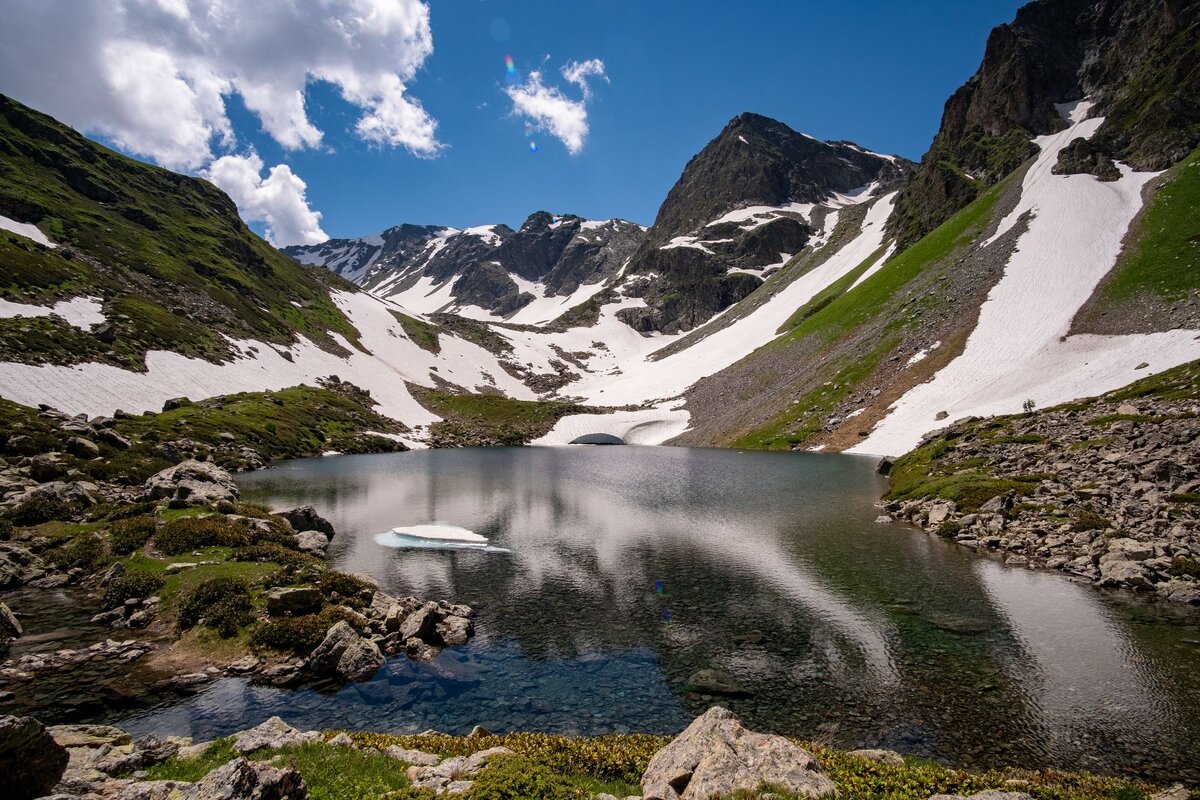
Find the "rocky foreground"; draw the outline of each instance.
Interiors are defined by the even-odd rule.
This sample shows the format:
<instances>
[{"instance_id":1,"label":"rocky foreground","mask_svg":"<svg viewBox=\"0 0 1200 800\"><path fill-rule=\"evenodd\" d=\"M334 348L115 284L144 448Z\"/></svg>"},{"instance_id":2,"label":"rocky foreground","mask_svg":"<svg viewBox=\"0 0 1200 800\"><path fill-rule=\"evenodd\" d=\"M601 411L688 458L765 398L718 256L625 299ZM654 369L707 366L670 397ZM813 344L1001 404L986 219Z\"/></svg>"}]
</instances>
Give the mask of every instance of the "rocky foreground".
<instances>
[{"instance_id":1,"label":"rocky foreground","mask_svg":"<svg viewBox=\"0 0 1200 800\"><path fill-rule=\"evenodd\" d=\"M1200 605L1200 400L1200 368L1193 363L1103 397L1021 415L960 421L926 439L919 448L891 465L892 490L880 505L888 513L878 521L906 520L970 548L1005 553L1007 564L1057 569L1104 587L1126 589L1183 604Z\"/></svg>"},{"instance_id":2,"label":"rocky foreground","mask_svg":"<svg viewBox=\"0 0 1200 800\"><path fill-rule=\"evenodd\" d=\"M365 681L384 666L386 656L404 653L414 659L433 659L444 647L465 644L475 631L471 607L386 594L368 578L335 572L323 560L336 530L310 506L277 512L242 502L231 475L214 458L253 468L264 463L256 450L236 443L234 434L215 435L213 447L187 438L162 441L156 436L126 436L116 429L117 419L70 417L49 408L23 411L0 441L0 591L23 589L19 595L0 594L0 655L25 635L27 625L53 626L55 620L31 620L23 605L35 590L69 592L76 605L92 611L90 631L111 633L80 645L43 651L28 648L0 663L0 709L71 715L63 706L62 688L74 671L86 666L88 679L107 669L94 691L133 701L150 692L193 692L222 675L240 675L276 686ZM114 690L113 677L132 676Z\"/></svg>"},{"instance_id":3,"label":"rocky foreground","mask_svg":"<svg viewBox=\"0 0 1200 800\"><path fill-rule=\"evenodd\" d=\"M524 733L498 737L477 728L470 737L447 737L433 732L414 737L299 731L277 717L221 741L194 743L189 739L134 738L110 726L64 725L47 728L31 717L0 717L0 763L9 764L5 796L17 800L47 797L63 800L302 800L309 797L419 799L458 795L475 800L518 798L624 800L714 800L718 798L818 798L899 797L939 800L1032 800L1036 797L1186 800L1192 795L1180 784L1158 792L1151 786L1081 774L1005 772L967 773L909 761L892 751L868 750L840 753L817 748L821 758L788 738L748 731L729 710L714 706L673 740L642 736L569 739Z\"/></svg>"}]
</instances>

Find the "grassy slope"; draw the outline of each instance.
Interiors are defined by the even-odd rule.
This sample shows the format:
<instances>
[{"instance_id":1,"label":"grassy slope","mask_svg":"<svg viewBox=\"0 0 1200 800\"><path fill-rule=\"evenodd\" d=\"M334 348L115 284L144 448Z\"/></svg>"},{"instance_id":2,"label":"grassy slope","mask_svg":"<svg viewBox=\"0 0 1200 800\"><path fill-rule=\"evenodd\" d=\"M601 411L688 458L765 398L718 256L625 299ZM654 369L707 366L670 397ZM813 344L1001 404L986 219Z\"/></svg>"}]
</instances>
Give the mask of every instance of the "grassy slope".
<instances>
[{"instance_id":1,"label":"grassy slope","mask_svg":"<svg viewBox=\"0 0 1200 800\"><path fill-rule=\"evenodd\" d=\"M894 303L903 289L931 266L943 263L955 252L971 244L988 225L994 205L1007 182L1001 182L942 225L891 260L867 280L850 291L855 279L879 256L873 254L850 275L833 284L790 319L788 331L742 361L752 362L768 351L787 347L806 341L826 352L859 331ZM826 363L816 369L823 381L770 421L737 437L730 446L760 449L788 449L806 440L822 426L825 417L840 401L872 375L885 356L901 340L903 330L916 322L912 315L893 317L884 327L882 334L868 347L855 349L852 355ZM928 295L923 302L936 302L936 298Z\"/></svg>"},{"instance_id":2,"label":"grassy slope","mask_svg":"<svg viewBox=\"0 0 1200 800\"><path fill-rule=\"evenodd\" d=\"M591 797L602 791L618 796L638 795L640 778L653 754L670 740L663 737L636 734L573 738L533 733L468 738L439 735L401 736L367 733L350 734L358 745L382 749L394 745L448 756L469 754L490 747L505 746L517 753L508 764L498 760L482 774L467 800L514 798L561 800ZM1049 770L1036 772L1017 770L967 772L910 759L904 766L887 766L817 745L801 743L815 754L822 768L833 779L843 800L924 800L934 794L972 794L988 789L1029 792L1036 800L1146 800L1155 788L1129 780ZM384 796L399 798L433 798L434 794L405 788L404 771L396 762L377 752L315 743L276 751L260 751L250 756L253 760L270 760L296 768L305 779L311 797L326 800ZM217 740L204 754L190 761L174 759L150 769L147 780L195 780L234 757L229 740ZM790 800L793 795L775 791L770 796ZM748 793L737 797L755 797L760 793ZM399 790L395 796L382 793Z\"/></svg>"},{"instance_id":3,"label":"grassy slope","mask_svg":"<svg viewBox=\"0 0 1200 800\"><path fill-rule=\"evenodd\" d=\"M90 141L63 124L0 95L0 214L35 224L61 247L51 251L9 232L0 232L0 298L44 304L71 295L92 294L104 297L106 315L117 324L117 339L108 345L80 332L57 331L78 340L52 347L48 355L56 361L95 358L139 368L146 348L163 348L216 359L228 354L221 333L285 344L301 333L328 347L338 348L328 334L335 331L356 342L358 333L331 300L322 280L257 237L242 223L231 200L208 182L180 175L130 159ZM23 351L26 361L47 350L45 325L30 327L26 321L0 320L0 337L6 358Z\"/></svg>"},{"instance_id":4,"label":"grassy slope","mask_svg":"<svg viewBox=\"0 0 1200 800\"><path fill-rule=\"evenodd\" d=\"M1119 304L1143 292L1155 294L1169 301L1182 299L1200 288L1200 160L1200 147L1170 170L1131 234L1131 244L1122 255L1102 292L1102 300L1109 305Z\"/></svg>"},{"instance_id":5,"label":"grassy slope","mask_svg":"<svg viewBox=\"0 0 1200 800\"><path fill-rule=\"evenodd\" d=\"M595 413L597 409L566 402L526 401L491 395L449 392L408 384L409 391L419 403L443 419L431 425L429 442L434 447L485 446L514 446L526 444L548 432L560 418L568 414Z\"/></svg>"},{"instance_id":6,"label":"grassy slope","mask_svg":"<svg viewBox=\"0 0 1200 800\"><path fill-rule=\"evenodd\" d=\"M1009 421L1030 416L1023 414L983 419L954 426L952 430L936 437L897 460L890 473L890 488L887 498L894 499L942 498L956 501L961 510L972 511L993 497L1011 491L1023 495L1030 494L1044 476L998 476L985 459L961 461L948 467L941 464L941 458L953 449L957 438L965 436L1002 441L1009 432ZM1200 361L1182 365L1102 396L1065 404L1053 408L1084 410L1100 400L1118 402L1151 396L1166 399L1182 399L1200 397Z\"/></svg>"}]
</instances>

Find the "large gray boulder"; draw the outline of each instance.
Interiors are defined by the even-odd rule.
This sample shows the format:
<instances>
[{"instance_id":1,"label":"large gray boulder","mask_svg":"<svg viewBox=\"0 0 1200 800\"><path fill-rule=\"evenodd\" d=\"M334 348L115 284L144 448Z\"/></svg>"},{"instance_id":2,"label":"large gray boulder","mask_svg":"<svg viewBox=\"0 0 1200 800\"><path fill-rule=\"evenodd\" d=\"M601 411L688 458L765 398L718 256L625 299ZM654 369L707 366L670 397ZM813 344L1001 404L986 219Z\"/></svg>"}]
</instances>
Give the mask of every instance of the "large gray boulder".
<instances>
[{"instance_id":1,"label":"large gray boulder","mask_svg":"<svg viewBox=\"0 0 1200 800\"><path fill-rule=\"evenodd\" d=\"M303 552L320 558L324 557L330 540L322 533L318 531L303 531L296 534L297 549Z\"/></svg>"},{"instance_id":2,"label":"large gray boulder","mask_svg":"<svg viewBox=\"0 0 1200 800\"><path fill-rule=\"evenodd\" d=\"M210 772L198 782L180 791L178 795L179 800L304 800L308 797L307 788L299 772L290 768L276 768L264 763L252 762L239 757Z\"/></svg>"},{"instance_id":3,"label":"large gray boulder","mask_svg":"<svg viewBox=\"0 0 1200 800\"><path fill-rule=\"evenodd\" d=\"M147 501L166 500L178 505L208 505L222 500L235 501L239 496L238 488L228 472L212 463L187 460L149 477L144 486L144 496Z\"/></svg>"},{"instance_id":4,"label":"large gray boulder","mask_svg":"<svg viewBox=\"0 0 1200 800\"><path fill-rule=\"evenodd\" d=\"M307 660L307 668L318 676L335 677L356 682L367 680L386 664L386 659L376 643L363 638L346 621L340 621L329 629L324 639L314 650Z\"/></svg>"},{"instance_id":5,"label":"large gray boulder","mask_svg":"<svg viewBox=\"0 0 1200 800\"><path fill-rule=\"evenodd\" d=\"M293 616L313 613L320 610L323 600L320 591L313 587L298 587L296 588L273 588L267 594L267 601L266 605L267 613L272 616Z\"/></svg>"},{"instance_id":6,"label":"large gray boulder","mask_svg":"<svg viewBox=\"0 0 1200 800\"><path fill-rule=\"evenodd\" d=\"M17 544L5 542L0 542L0 589L7 589L22 585L44 574L46 569L41 559L29 550Z\"/></svg>"},{"instance_id":7,"label":"large gray boulder","mask_svg":"<svg viewBox=\"0 0 1200 800\"><path fill-rule=\"evenodd\" d=\"M328 540L335 536L335 530L330 522L318 514L315 508L310 505L279 512L279 515L286 519L296 532L314 531L324 534Z\"/></svg>"},{"instance_id":8,"label":"large gray boulder","mask_svg":"<svg viewBox=\"0 0 1200 800\"><path fill-rule=\"evenodd\" d=\"M757 733L746 730L730 710L717 706L698 718L673 741L654 755L641 781L644 800L706 800L710 798L731 796L739 790L755 791L764 783L798 795L814 798L832 796L837 792L834 782L821 771L813 755L783 737Z\"/></svg>"},{"instance_id":9,"label":"large gray boulder","mask_svg":"<svg viewBox=\"0 0 1200 800\"><path fill-rule=\"evenodd\" d=\"M287 746L303 744L320 739L319 734L315 732L302 732L288 724L278 716L273 716L259 725L247 730L236 733L233 737L234 741L233 748L235 752L246 754L262 749L277 749Z\"/></svg>"},{"instance_id":10,"label":"large gray boulder","mask_svg":"<svg viewBox=\"0 0 1200 800\"><path fill-rule=\"evenodd\" d=\"M20 637L23 633L23 627L8 606L4 602L0 602L0 644L3 644L5 640Z\"/></svg>"},{"instance_id":11,"label":"large gray boulder","mask_svg":"<svg viewBox=\"0 0 1200 800\"><path fill-rule=\"evenodd\" d=\"M27 800L48 795L61 778L68 764L69 756L65 748L58 744L43 725L32 717L2 716L0 720L0 764L4 764L3 795L11 800Z\"/></svg>"}]
</instances>

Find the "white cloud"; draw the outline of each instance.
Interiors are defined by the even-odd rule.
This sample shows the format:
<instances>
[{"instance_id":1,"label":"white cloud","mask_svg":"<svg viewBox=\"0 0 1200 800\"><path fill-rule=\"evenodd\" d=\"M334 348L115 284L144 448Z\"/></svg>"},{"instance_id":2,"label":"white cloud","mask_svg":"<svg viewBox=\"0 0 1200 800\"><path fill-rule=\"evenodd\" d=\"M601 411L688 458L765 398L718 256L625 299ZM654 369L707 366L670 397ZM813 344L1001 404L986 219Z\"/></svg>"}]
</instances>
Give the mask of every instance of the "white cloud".
<instances>
[{"instance_id":1,"label":"white cloud","mask_svg":"<svg viewBox=\"0 0 1200 800\"><path fill-rule=\"evenodd\" d=\"M224 99L235 92L259 119L265 131L287 149L319 146L323 134L308 117L303 94L310 81L328 81L361 112L355 131L367 141L403 147L420 156L434 156L440 148L435 122L406 88L433 50L428 6L419 0L258 0L252 4L228 0L7 0L0 29L0 90L78 128L107 136L122 148L174 169L195 170L212 160L214 140L227 147L235 142Z\"/></svg>"},{"instance_id":2,"label":"white cloud","mask_svg":"<svg viewBox=\"0 0 1200 800\"><path fill-rule=\"evenodd\" d=\"M506 87L505 91L513 103L513 113L526 119L535 129L547 131L561 141L572 155L578 154L582 149L589 130L587 115L587 105L592 95L587 80L589 76L603 77L607 81L603 62L597 58L583 62L568 62L561 70L564 79L582 90L582 99L576 100L569 97L558 88L544 85L541 71L531 71L522 83Z\"/></svg>"},{"instance_id":3,"label":"white cloud","mask_svg":"<svg viewBox=\"0 0 1200 800\"><path fill-rule=\"evenodd\" d=\"M590 76L601 77L608 83L604 62L596 57L582 62L570 61L560 69L564 79L580 88L585 99L590 98L591 91L586 79Z\"/></svg>"},{"instance_id":4,"label":"white cloud","mask_svg":"<svg viewBox=\"0 0 1200 800\"><path fill-rule=\"evenodd\" d=\"M252 151L247 155L226 155L215 160L201 174L228 194L236 203L242 216L248 221L262 222L266 227L266 238L277 247L295 244L317 244L329 238L320 226L321 213L310 209L305 194L307 185L284 163L271 168L266 178L262 177L263 163L260 157Z\"/></svg>"}]
</instances>

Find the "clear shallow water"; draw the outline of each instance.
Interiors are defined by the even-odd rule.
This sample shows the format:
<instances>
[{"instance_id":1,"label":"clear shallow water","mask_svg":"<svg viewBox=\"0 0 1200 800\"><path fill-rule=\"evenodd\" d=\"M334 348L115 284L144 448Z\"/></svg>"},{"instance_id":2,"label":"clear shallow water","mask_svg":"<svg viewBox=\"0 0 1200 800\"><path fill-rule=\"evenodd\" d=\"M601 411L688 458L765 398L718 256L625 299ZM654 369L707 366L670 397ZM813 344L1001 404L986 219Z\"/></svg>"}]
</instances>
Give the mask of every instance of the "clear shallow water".
<instances>
[{"instance_id":1,"label":"clear shallow water","mask_svg":"<svg viewBox=\"0 0 1200 800\"><path fill-rule=\"evenodd\" d=\"M277 713L299 725L413 732L430 728L463 734L472 726L585 734L625 731L676 732L714 701L684 691L689 675L703 667L722 668L755 694L747 699L722 699L753 727L849 747L880 746L963 765L1050 766L1200 780L1200 614L1096 591L1055 574L1013 569L902 525L876 526L873 502L886 487L870 460L845 456L627 447L560 449L468 449L302 460L240 478L244 498L282 507L311 503L338 528L328 557L339 570L370 573L390 592L472 603L479 611L477 638L426 666L397 658L376 679L328 695L254 687L230 678L194 697L118 720L132 731L209 737L238 730ZM482 533L511 553L390 549L375 542L375 535L391 528L438 520ZM761 642L738 641L754 630Z\"/></svg>"}]
</instances>

